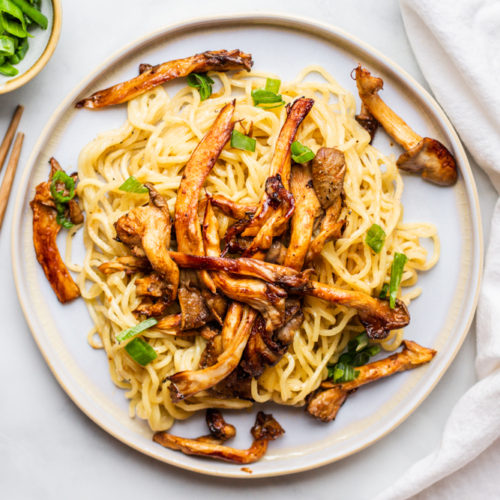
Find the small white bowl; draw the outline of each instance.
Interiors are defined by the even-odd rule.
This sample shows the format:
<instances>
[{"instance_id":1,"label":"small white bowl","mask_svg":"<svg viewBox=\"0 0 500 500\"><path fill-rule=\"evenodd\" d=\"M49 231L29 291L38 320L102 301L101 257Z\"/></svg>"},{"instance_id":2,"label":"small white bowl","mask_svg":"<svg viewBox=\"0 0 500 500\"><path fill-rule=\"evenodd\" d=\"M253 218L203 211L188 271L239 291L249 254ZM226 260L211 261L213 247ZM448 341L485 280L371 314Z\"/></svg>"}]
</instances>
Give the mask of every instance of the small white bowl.
<instances>
[{"instance_id":1,"label":"small white bowl","mask_svg":"<svg viewBox=\"0 0 500 500\"><path fill-rule=\"evenodd\" d=\"M7 93L16 89L27 83L38 74L47 63L53 53L58 41L61 29L62 13L60 0L42 0L42 12L48 19L48 26L46 30L38 28L34 34L33 38L28 39L30 46L25 57L19 64L15 66L20 72L14 77L8 77L0 74L0 94Z\"/></svg>"}]
</instances>

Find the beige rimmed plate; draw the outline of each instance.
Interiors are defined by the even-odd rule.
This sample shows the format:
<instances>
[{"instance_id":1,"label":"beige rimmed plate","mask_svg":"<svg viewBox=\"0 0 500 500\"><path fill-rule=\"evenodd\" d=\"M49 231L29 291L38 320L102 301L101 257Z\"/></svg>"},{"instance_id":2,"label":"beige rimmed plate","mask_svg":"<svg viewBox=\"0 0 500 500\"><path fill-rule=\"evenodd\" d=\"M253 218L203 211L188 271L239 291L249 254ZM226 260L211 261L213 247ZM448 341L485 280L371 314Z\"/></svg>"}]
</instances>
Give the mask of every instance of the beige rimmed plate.
<instances>
[{"instance_id":1,"label":"beige rimmed plate","mask_svg":"<svg viewBox=\"0 0 500 500\"><path fill-rule=\"evenodd\" d=\"M43 69L50 59L56 47L60 35L62 19L62 12L60 0L43 0L41 4L41 12L48 18L48 26L46 30L37 27L30 33L34 36L29 39L30 46L24 59L17 65L15 65L19 72L15 77L8 77L0 74L0 95L17 89L30 81Z\"/></svg>"},{"instance_id":2,"label":"beige rimmed plate","mask_svg":"<svg viewBox=\"0 0 500 500\"><path fill-rule=\"evenodd\" d=\"M149 35L114 55L79 85L57 108L34 149L20 185L14 215L12 248L13 266L19 298L29 325L43 355L60 384L78 406L102 428L133 448L169 464L206 474L234 477L258 477L288 474L318 467L359 451L391 431L414 411L440 379L455 356L468 331L476 307L482 264L482 239L478 199L473 177L463 149L449 121L432 97L403 70L372 48L337 28L301 18L263 14L221 16L190 21L169 27ZM412 322L406 330L406 337L438 350L438 354L429 365L365 387L349 397L334 423L321 424L305 415L303 409L264 405L275 415L286 431L285 436L271 444L265 458L251 466L251 476L238 466L189 456L163 448L151 441L152 433L144 421L129 418L125 394L110 381L105 353L90 348L86 339L91 323L84 302L80 300L65 306L58 303L36 260L32 242L31 213L29 206L36 185L47 178L47 159L54 155L68 171L76 170L79 151L100 132L119 127L126 118L126 106L94 112L74 109L73 104L80 97L136 75L140 62L156 63L208 50L237 48L252 53L256 69L275 72L284 80L292 79L304 66L314 63L322 65L346 88L355 94L355 86L349 75L359 61L385 80L384 96L419 133L438 138L452 149L460 167L460 179L453 188L440 188L406 175L404 195L405 221L430 221L437 225L442 243L441 259L433 270L420 276L419 285L425 291L411 306ZM247 447L251 441L249 433L256 411L231 412L229 419L239 430L234 446ZM191 437L205 433L203 414L174 426L175 433ZM382 131L376 139L376 146L388 153L399 153ZM80 262L84 254L80 235L74 241L73 261ZM165 87L171 91L183 84L172 82Z\"/></svg>"}]
</instances>

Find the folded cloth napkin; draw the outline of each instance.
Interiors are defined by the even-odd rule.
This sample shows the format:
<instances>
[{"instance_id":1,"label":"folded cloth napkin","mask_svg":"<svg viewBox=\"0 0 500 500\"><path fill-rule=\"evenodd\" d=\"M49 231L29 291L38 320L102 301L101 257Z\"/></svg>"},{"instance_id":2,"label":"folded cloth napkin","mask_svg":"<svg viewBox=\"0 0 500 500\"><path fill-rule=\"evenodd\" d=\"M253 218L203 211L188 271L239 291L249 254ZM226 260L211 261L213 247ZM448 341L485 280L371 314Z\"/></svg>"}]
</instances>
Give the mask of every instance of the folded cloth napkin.
<instances>
[{"instance_id":1,"label":"folded cloth napkin","mask_svg":"<svg viewBox=\"0 0 500 500\"><path fill-rule=\"evenodd\" d=\"M435 96L448 115L477 164L486 171L499 194L500 192L500 2L496 0L399 0L408 37L421 69ZM476 318L477 344L476 369L479 381L464 394L453 409L446 424L441 442L433 452L416 463L393 485L378 496L377 500L406 499L456 471L474 459L495 441L500 438L500 198L494 212L482 286ZM445 492L436 485L431 490L440 498L464 498L463 494L477 498L472 490L457 496L449 489Z\"/></svg>"}]
</instances>

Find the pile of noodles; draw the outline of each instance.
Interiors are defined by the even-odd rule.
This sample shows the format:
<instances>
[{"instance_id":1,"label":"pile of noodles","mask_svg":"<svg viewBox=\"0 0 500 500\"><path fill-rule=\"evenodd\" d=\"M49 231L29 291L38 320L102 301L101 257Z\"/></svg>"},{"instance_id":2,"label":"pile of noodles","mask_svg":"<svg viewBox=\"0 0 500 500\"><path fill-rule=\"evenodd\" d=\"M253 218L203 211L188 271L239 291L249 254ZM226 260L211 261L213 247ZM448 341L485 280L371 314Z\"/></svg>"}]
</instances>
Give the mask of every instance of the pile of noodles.
<instances>
[{"instance_id":1,"label":"pile of noodles","mask_svg":"<svg viewBox=\"0 0 500 500\"><path fill-rule=\"evenodd\" d=\"M135 292L135 279L141 275L127 276L122 272L105 276L97 268L101 264L129 253L126 247L115 240L114 222L131 209L148 202L148 195L123 192L117 188L132 174L140 181L152 183L167 200L172 216L183 169L192 152L212 124L223 105L236 96L237 129L257 139L255 152L233 149L227 144L204 186L208 193L221 194L239 202L256 204L261 198L279 131L286 118L285 107L268 110L253 106L251 90L264 87L267 77L276 77L267 73L254 72L237 74L215 73L210 75L221 83L220 90L202 103L198 91L187 86L172 97L160 86L128 103L128 119L119 129L99 134L80 154L78 195L86 214L84 230L85 258L82 266L71 264L70 268L79 273L78 282L95 326L89 335L90 346L106 350L112 381L124 390L130 401L130 414L146 419L153 430L166 430L178 419L183 419L206 407L239 408L250 406L251 402L235 399L216 399L208 393L202 393L175 405L171 401L165 377L179 371L197 368L206 342L201 336L181 338L151 328L142 334L159 355L144 368L132 360L115 338L119 332L138 323L133 311L141 303ZM316 268L320 281L377 295L389 276L394 252L404 253L408 258L402 281L404 288L417 282L417 271L430 269L439 257L439 242L435 226L427 223L403 224L401 199L403 182L393 158L384 155L369 144L369 135L355 120L355 97L345 90L321 67L311 66L303 70L294 81L282 83L280 92L287 103L301 96L314 97L315 104L299 129L296 139L316 152L321 146L334 147L344 152L347 168L344 185L345 199L341 215L348 222L343 237L325 246ZM271 400L285 405L300 405L327 375L327 364L335 361L353 335L362 331L352 309L308 297L304 301L305 320L284 357L251 384L253 400L260 402ZM376 255L365 243L366 231L375 223L383 227L387 237L381 252ZM402 341L403 331L394 331L382 343L383 349L394 350ZM234 221L218 212L221 237ZM419 238L432 238L434 251L429 257ZM421 293L415 286L403 299L407 303ZM67 261L71 250L68 244Z\"/></svg>"}]
</instances>

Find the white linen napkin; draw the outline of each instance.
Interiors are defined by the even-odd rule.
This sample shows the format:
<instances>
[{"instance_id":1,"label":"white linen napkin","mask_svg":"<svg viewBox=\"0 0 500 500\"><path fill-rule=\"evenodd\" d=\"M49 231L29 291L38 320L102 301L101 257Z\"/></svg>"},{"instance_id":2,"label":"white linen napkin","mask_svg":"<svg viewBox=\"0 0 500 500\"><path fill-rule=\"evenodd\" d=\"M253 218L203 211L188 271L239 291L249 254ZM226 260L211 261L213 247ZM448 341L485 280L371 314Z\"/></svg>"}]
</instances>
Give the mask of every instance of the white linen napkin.
<instances>
[{"instance_id":1,"label":"white linen napkin","mask_svg":"<svg viewBox=\"0 0 500 500\"><path fill-rule=\"evenodd\" d=\"M421 69L435 96L448 115L477 164L486 171L499 194L500 192L500 2L496 0L399 0L408 37ZM494 211L483 281L476 318L477 344L476 369L479 381L464 394L453 409L446 424L441 442L433 452L416 463L391 487L380 494L376 500L406 499L456 471L474 459L500 437L500 198ZM452 490L449 485L438 489L436 484L431 491L440 498L465 498ZM473 490L461 493L470 495Z\"/></svg>"}]
</instances>

